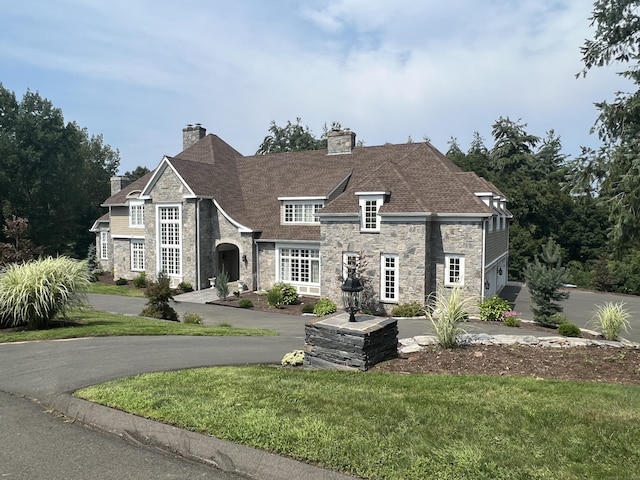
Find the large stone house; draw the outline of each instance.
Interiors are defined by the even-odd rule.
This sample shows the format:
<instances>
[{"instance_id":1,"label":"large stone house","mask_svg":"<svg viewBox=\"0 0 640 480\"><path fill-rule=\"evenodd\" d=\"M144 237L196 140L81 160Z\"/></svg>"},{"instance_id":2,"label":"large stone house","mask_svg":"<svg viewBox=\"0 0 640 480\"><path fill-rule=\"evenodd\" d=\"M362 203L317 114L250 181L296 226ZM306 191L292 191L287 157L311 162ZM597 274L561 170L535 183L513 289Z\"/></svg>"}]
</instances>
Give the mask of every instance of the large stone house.
<instances>
[{"instance_id":1,"label":"large stone house","mask_svg":"<svg viewBox=\"0 0 640 480\"><path fill-rule=\"evenodd\" d=\"M268 289L279 280L294 285L300 294L340 300L340 280L349 264L363 263L362 273L370 282L381 306L387 310L394 304L415 301L423 303L430 293L459 283L469 295L482 297L497 294L507 282L509 215L505 197L494 185L473 173L464 172L427 142L356 148L355 135L352 131L329 131L327 150L244 156L215 135L207 134L201 125L183 128L184 151L172 157L165 156L152 172L128 185L123 177L112 177L112 195L102 204L110 210L93 224L99 256L104 268L112 271L115 277L133 278L144 271L150 279L163 270L176 286L181 281L190 282L195 289L210 288L212 280L224 268L232 281L239 281L249 290Z\"/></svg>"}]
</instances>

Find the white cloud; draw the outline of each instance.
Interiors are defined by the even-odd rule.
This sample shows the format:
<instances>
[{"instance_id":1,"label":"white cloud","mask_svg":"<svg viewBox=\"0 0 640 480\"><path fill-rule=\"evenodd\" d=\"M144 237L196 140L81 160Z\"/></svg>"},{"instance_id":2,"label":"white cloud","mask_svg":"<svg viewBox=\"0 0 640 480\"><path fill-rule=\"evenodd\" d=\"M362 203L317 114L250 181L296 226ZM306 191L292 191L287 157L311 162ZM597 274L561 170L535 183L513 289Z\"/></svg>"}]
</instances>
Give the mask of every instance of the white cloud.
<instances>
[{"instance_id":1,"label":"white cloud","mask_svg":"<svg viewBox=\"0 0 640 480\"><path fill-rule=\"evenodd\" d=\"M553 127L564 139L566 151L577 152L579 145L589 142L587 131L597 115L591 103L609 97L624 84L609 71L593 72L586 79L576 80L573 75L581 69L579 47L591 33L587 21L591 7L579 1L534 0L478 2L470 0L428 1L345 0L297 2L288 0L231 2L196 0L184 4L171 1L60 1L28 0L6 6L7 28L0 33L0 62L12 67L3 82L20 94L29 87L54 100L69 120L75 120L95 133L104 133L106 142L121 150L124 171L143 163L152 167L165 154L176 154L181 148L180 129L187 123L199 122L247 155L256 150L272 119L281 124L300 115L318 136L325 122L340 121L354 130L368 145L421 139L425 133L444 151L450 135L459 136L463 149L476 129L487 138L491 125L500 115L523 119L538 136Z\"/></svg>"}]
</instances>

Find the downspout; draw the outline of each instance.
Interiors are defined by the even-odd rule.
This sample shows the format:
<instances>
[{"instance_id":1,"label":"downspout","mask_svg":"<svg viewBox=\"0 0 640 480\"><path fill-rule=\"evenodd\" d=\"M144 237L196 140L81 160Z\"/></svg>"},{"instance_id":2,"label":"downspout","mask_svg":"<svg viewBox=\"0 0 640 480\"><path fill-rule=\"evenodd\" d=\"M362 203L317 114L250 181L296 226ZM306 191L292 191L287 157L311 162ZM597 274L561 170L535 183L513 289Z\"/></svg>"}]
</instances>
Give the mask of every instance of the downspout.
<instances>
[{"instance_id":1,"label":"downspout","mask_svg":"<svg viewBox=\"0 0 640 480\"><path fill-rule=\"evenodd\" d=\"M481 269L481 283L480 287L481 289L481 293L480 298L484 300L485 294L485 264L486 236L486 232L488 223L486 219L482 223L482 246Z\"/></svg>"},{"instance_id":2,"label":"downspout","mask_svg":"<svg viewBox=\"0 0 640 480\"><path fill-rule=\"evenodd\" d=\"M197 274L196 285L196 290L200 290L201 284L201 261L200 254L201 250L200 245L200 204L203 198L198 198L196 205L196 232L197 236L196 251Z\"/></svg>"},{"instance_id":3,"label":"downspout","mask_svg":"<svg viewBox=\"0 0 640 480\"><path fill-rule=\"evenodd\" d=\"M252 239L254 249L255 249L254 255L255 261L254 260L255 278L255 282L254 287L255 291L259 290L260 280L260 271L259 264L260 260L259 255L259 246L257 242L256 243L255 238Z\"/></svg>"}]
</instances>

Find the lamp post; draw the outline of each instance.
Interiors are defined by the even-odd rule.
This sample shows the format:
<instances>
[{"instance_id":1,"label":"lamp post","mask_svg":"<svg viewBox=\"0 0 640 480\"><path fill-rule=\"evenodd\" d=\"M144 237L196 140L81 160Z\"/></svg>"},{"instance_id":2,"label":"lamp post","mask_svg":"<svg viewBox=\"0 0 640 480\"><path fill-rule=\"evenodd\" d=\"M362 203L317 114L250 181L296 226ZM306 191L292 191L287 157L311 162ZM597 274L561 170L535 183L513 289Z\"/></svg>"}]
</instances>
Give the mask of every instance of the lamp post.
<instances>
[{"instance_id":1,"label":"lamp post","mask_svg":"<svg viewBox=\"0 0 640 480\"><path fill-rule=\"evenodd\" d=\"M344 307L346 312L349 313L349 322L355 322L355 314L361 309L361 293L364 287L360 281L355 275L355 268L349 268L348 276L341 287Z\"/></svg>"}]
</instances>

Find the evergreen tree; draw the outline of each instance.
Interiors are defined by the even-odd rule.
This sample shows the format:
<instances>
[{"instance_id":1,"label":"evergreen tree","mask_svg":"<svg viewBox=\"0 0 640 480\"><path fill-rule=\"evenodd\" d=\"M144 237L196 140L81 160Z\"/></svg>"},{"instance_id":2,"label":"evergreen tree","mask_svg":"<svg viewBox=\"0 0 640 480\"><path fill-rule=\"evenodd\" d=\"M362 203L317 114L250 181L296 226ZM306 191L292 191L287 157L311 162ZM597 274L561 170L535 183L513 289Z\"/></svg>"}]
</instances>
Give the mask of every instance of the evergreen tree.
<instances>
[{"instance_id":1,"label":"evergreen tree","mask_svg":"<svg viewBox=\"0 0 640 480\"><path fill-rule=\"evenodd\" d=\"M558 323L553 316L562 311L562 306L556 302L568 299L569 293L558 290L563 284L568 282L568 274L565 268L561 266L561 247L550 237L547 243L543 248L541 255L535 257L534 262L527 265L524 270L525 279L533 302L536 306L532 308L535 322L545 326L554 326Z\"/></svg>"}]
</instances>

